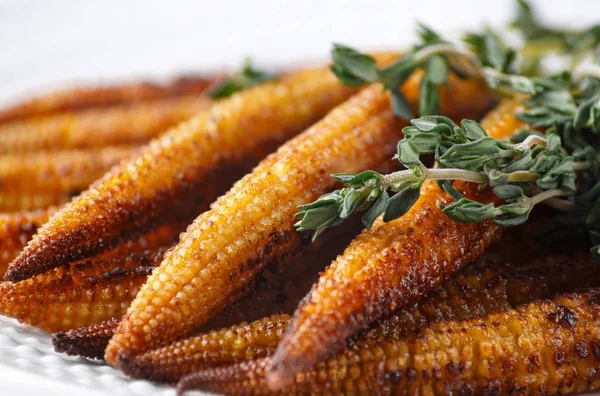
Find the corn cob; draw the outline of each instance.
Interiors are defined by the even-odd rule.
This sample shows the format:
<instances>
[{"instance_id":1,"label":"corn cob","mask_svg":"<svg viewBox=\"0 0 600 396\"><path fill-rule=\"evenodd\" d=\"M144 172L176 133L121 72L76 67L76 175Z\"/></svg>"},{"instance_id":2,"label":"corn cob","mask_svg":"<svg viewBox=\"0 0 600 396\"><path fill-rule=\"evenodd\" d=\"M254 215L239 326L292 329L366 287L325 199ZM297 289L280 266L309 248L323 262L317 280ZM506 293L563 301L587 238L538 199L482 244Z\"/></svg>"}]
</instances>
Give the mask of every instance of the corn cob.
<instances>
[{"instance_id":1,"label":"corn cob","mask_svg":"<svg viewBox=\"0 0 600 396\"><path fill-rule=\"evenodd\" d=\"M132 254L127 257L92 261L74 265L61 276L57 278L58 269L18 283L0 282L0 313L14 318L24 323L52 332L63 331L82 326L95 324L114 317L121 317L145 280L162 258L164 250L142 254Z\"/></svg>"},{"instance_id":2,"label":"corn cob","mask_svg":"<svg viewBox=\"0 0 600 396\"><path fill-rule=\"evenodd\" d=\"M465 269L453 277L443 282L440 286L417 303L398 310L390 316L375 323L358 338L378 338L399 339L416 334L423 329L436 323L451 320L463 320L495 312L508 310L540 298L547 298L582 287L600 287L600 267L588 258L574 260L564 257L559 258L547 257L529 264L523 268L519 265L497 265L478 271L475 265ZM127 375L168 383L176 382L181 376L205 367L237 362L272 353L281 338L281 332L277 331L277 338L271 332L253 331L262 327L265 321L281 321L281 316L262 319L242 328L235 326L218 332L221 342L214 346L207 343L207 334L191 337L148 352L128 361L120 361L120 367ZM206 360L217 355L219 360ZM285 316L285 323L289 322L289 316ZM257 339L262 341L254 344Z\"/></svg>"},{"instance_id":3,"label":"corn cob","mask_svg":"<svg viewBox=\"0 0 600 396\"><path fill-rule=\"evenodd\" d=\"M122 368L127 375L136 378L151 378L155 381L171 383L175 383L183 376L204 367L215 366L264 357L270 355L274 350L290 320L290 316L283 314L275 314L249 323L245 322L229 327L177 341L168 346L148 352L135 358L135 362L121 361Z\"/></svg>"},{"instance_id":4,"label":"corn cob","mask_svg":"<svg viewBox=\"0 0 600 396\"><path fill-rule=\"evenodd\" d=\"M44 208L50 206L63 204L87 188L114 165L140 151L139 148L122 146L83 150L5 155L0 155L0 211L11 212Z\"/></svg>"},{"instance_id":5,"label":"corn cob","mask_svg":"<svg viewBox=\"0 0 600 396\"><path fill-rule=\"evenodd\" d=\"M151 143L141 156L112 170L96 185L71 203L48 223L41 230L15 262L14 267L6 274L7 280L16 281L25 279L63 262L76 260L97 253L106 245L112 245L124 235L143 232L151 226L171 217L174 210L197 214L205 210L221 191L230 186L240 172L248 169L273 148L323 116L329 110L351 95L355 90L344 86L325 68L297 71L276 82L269 82L235 95L218 103L208 111L173 129ZM181 199L188 196L196 198L191 208L181 208Z\"/></svg>"},{"instance_id":6,"label":"corn cob","mask_svg":"<svg viewBox=\"0 0 600 396\"><path fill-rule=\"evenodd\" d=\"M213 204L211 210L200 215L188 229L178 246L167 254L163 263L134 301L127 317L109 344L106 357L110 364L117 364L117 353L136 355L147 349L163 345L205 322L237 298L247 285L267 262L297 249L300 244L300 236L293 228L296 206L315 199L332 187L331 180L323 175L337 172L375 167L391 156L404 122L394 117L389 108L389 98L378 85L373 85L337 108L301 135L288 142L241 180L226 194ZM453 80L456 84L453 90L453 99L479 97L483 99L488 96L481 83L471 81L464 83ZM417 90L416 78L402 88L411 102L416 102ZM152 317L160 317L160 320L147 321Z\"/></svg>"},{"instance_id":7,"label":"corn cob","mask_svg":"<svg viewBox=\"0 0 600 396\"><path fill-rule=\"evenodd\" d=\"M473 224L457 223L441 212L440 204L448 205L452 199L432 181L426 181L419 199L407 214L386 224L379 218L371 229L360 234L337 260L327 269L311 292L298 308L294 316L294 320L273 357L267 380L274 389L278 389L298 373L308 369L343 347L348 339L377 319L388 315L397 308L412 302L439 285L443 279L480 255L490 243L501 234L501 229L488 220ZM479 190L477 185L457 181L454 186L467 197L483 202L492 202L496 198L489 189ZM492 129L493 137L507 139L514 133L514 129ZM503 105L499 110L493 110L487 118L495 119L505 111L507 105Z\"/></svg>"},{"instance_id":8,"label":"corn cob","mask_svg":"<svg viewBox=\"0 0 600 396\"><path fill-rule=\"evenodd\" d=\"M258 279L256 283L256 289L247 296L226 309L204 325L193 331L205 333L213 330L233 326L242 322L255 321L274 314L282 313L291 314L294 310L301 298L305 296L316 279L319 272L336 257L359 230L358 221L348 229L336 229L326 235L317 242L307 247L302 253L286 258L284 265L268 265ZM58 351L90 358L99 359L103 358L106 345L116 329L121 320L114 320L98 325L82 327L69 332L57 334L53 340Z\"/></svg>"},{"instance_id":9,"label":"corn cob","mask_svg":"<svg viewBox=\"0 0 600 396\"><path fill-rule=\"evenodd\" d=\"M129 145L145 143L164 132L169 128L192 117L199 112L210 107L214 102L204 96L185 96L183 97L165 99L149 103L138 103L106 109L95 109L12 122L0 126L0 154L29 152L93 148L115 145Z\"/></svg>"},{"instance_id":10,"label":"corn cob","mask_svg":"<svg viewBox=\"0 0 600 396\"><path fill-rule=\"evenodd\" d=\"M600 297L595 290L587 293L562 295L552 300L540 300L515 309L468 320L444 322L433 325L416 335L403 339L372 338L359 341L310 371L299 374L293 383L281 391L287 393L354 394L563 394L597 389L600 385L600 378L596 375L600 367ZM232 394L268 394L264 379L264 370L269 367L269 357L228 367L207 369L184 378L177 387L180 394L186 389L195 388Z\"/></svg>"},{"instance_id":11,"label":"corn cob","mask_svg":"<svg viewBox=\"0 0 600 396\"><path fill-rule=\"evenodd\" d=\"M91 359L102 359L106 345L116 329L120 321L120 318L112 318L93 325L80 327L63 332L57 332L52 335L52 343L56 352L60 353L64 353L70 356L79 356Z\"/></svg>"},{"instance_id":12,"label":"corn cob","mask_svg":"<svg viewBox=\"0 0 600 396\"><path fill-rule=\"evenodd\" d=\"M49 217L57 211L57 208L50 208L27 212L22 212L7 214L0 214L0 278L2 278L8 266L24 247L36 232L39 227L47 221Z\"/></svg>"},{"instance_id":13,"label":"corn cob","mask_svg":"<svg viewBox=\"0 0 600 396\"><path fill-rule=\"evenodd\" d=\"M0 283L0 314L14 317L20 321L51 331L61 331L92 324L115 317L121 317L146 277L161 260L165 250L176 242L179 234L185 227L180 224L170 224L135 239L122 241L117 247L94 258L60 266L28 280L14 284L8 282Z\"/></svg>"},{"instance_id":14,"label":"corn cob","mask_svg":"<svg viewBox=\"0 0 600 396\"><path fill-rule=\"evenodd\" d=\"M92 107L101 107L112 106L127 103L143 102L180 96L197 94L201 93L215 81L215 79L196 76L182 76L162 85L145 81L111 86L96 87L74 88L53 92L15 105L5 109L0 109L0 124L18 119L43 116L51 114L84 109Z\"/></svg>"}]
</instances>

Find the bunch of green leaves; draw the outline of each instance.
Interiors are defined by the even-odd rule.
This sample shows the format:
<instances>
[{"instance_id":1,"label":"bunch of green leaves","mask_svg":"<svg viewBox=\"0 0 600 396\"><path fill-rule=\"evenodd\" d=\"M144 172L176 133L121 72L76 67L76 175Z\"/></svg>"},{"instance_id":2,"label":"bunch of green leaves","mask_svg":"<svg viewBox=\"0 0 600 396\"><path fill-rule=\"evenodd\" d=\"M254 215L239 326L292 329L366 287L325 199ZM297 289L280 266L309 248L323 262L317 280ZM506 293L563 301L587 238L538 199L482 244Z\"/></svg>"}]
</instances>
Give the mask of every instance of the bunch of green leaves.
<instances>
[{"instance_id":1,"label":"bunch of green leaves","mask_svg":"<svg viewBox=\"0 0 600 396\"><path fill-rule=\"evenodd\" d=\"M245 58L241 67L240 71L235 74L231 77L223 80L208 89L207 94L209 97L217 99L228 97L238 92L262 83L276 78L276 75L268 72L257 69L253 66L253 61L249 58Z\"/></svg>"},{"instance_id":2,"label":"bunch of green leaves","mask_svg":"<svg viewBox=\"0 0 600 396\"><path fill-rule=\"evenodd\" d=\"M337 180L344 183L346 187L323 196L311 204L300 206L296 226L298 230L316 230L315 237L328 227L339 225L354 212L365 211L362 221L368 229L377 217L383 214L383 220L388 221L401 217L412 207L419 197L422 184L427 179L434 179L454 198L454 202L441 208L443 212L457 222L475 222L491 218L498 224L505 226L517 225L526 221L533 207L539 202L550 197L571 194L576 190L573 158L565 154L560 138L557 134L527 139L520 143L513 143L489 137L481 126L475 121L465 120L459 126L449 119L441 116L427 116L410 121L412 125L403 129L404 137L399 143L396 157L407 170L385 175L369 170L358 174L341 174L331 175ZM501 205L485 204L465 197L452 187L454 180L463 180L478 183L481 188L490 186L495 194L505 202ZM422 160L423 155L433 154L438 168L428 168Z\"/></svg>"}]
</instances>

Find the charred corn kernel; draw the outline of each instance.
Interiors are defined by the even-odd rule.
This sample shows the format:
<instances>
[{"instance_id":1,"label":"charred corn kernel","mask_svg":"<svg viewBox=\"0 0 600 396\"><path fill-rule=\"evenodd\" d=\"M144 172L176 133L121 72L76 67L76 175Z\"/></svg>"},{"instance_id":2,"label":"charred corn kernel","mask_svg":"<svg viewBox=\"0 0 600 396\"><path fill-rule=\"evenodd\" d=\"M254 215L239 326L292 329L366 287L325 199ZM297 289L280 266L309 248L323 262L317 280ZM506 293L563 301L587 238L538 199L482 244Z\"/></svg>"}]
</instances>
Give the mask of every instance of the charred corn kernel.
<instances>
[{"instance_id":1,"label":"charred corn kernel","mask_svg":"<svg viewBox=\"0 0 600 396\"><path fill-rule=\"evenodd\" d=\"M194 116L212 105L213 101L203 96L186 96L166 99L149 103L139 103L104 109L93 109L80 112L55 115L12 122L0 125L0 154L91 148L95 148L113 145L129 145L145 143L164 132L169 128Z\"/></svg>"},{"instance_id":2,"label":"charred corn kernel","mask_svg":"<svg viewBox=\"0 0 600 396\"><path fill-rule=\"evenodd\" d=\"M49 93L4 109L0 109L0 124L19 119L33 117L43 116L56 113L79 110L92 107L103 107L121 104L140 102L201 93L215 81L215 79L197 76L183 76L161 85L144 81L111 86L93 87L78 87Z\"/></svg>"},{"instance_id":3,"label":"charred corn kernel","mask_svg":"<svg viewBox=\"0 0 600 396\"><path fill-rule=\"evenodd\" d=\"M7 213L0 214L0 278L2 278L8 266L12 261L21 251L36 232L39 227L47 221L49 217L57 211L57 208L42 209L33 211L27 211L7 214Z\"/></svg>"},{"instance_id":4,"label":"charred corn kernel","mask_svg":"<svg viewBox=\"0 0 600 396\"><path fill-rule=\"evenodd\" d=\"M510 394L563 394L593 390L599 388L600 380L596 374L600 366L600 354L596 353L600 343L600 299L596 292L558 296L553 300L539 300L516 309L462 321L441 322L405 339L377 338L362 339L316 367L297 375L291 384L281 390L286 394L298 393L337 394ZM209 368L185 377L178 385L179 393L194 388L231 394L269 394L264 379L266 370L271 363L268 357L225 367Z\"/></svg>"},{"instance_id":5,"label":"charred corn kernel","mask_svg":"<svg viewBox=\"0 0 600 396\"><path fill-rule=\"evenodd\" d=\"M107 344L119 323L121 319L113 318L90 326L85 326L63 332L57 332L52 335L52 341L55 351L59 353L64 353L70 356L79 356L91 359L103 359L104 351Z\"/></svg>"},{"instance_id":6,"label":"charred corn kernel","mask_svg":"<svg viewBox=\"0 0 600 396\"><path fill-rule=\"evenodd\" d=\"M127 375L138 378L150 378L156 381L171 383L176 383L183 375L196 371L200 368L233 363L267 356L272 352L280 339L290 317L285 314L276 314L250 323L244 322L237 325L184 339L165 347L148 352L128 361L122 354L120 364Z\"/></svg>"},{"instance_id":7,"label":"charred corn kernel","mask_svg":"<svg viewBox=\"0 0 600 396\"><path fill-rule=\"evenodd\" d=\"M331 179L324 175L342 171L349 172L376 167L391 155L405 123L393 116L389 107L389 95L382 92L381 85L372 85L341 105L298 137L288 142L241 180L225 195L218 199L209 210L198 217L183 236L179 244L167 254L163 263L137 296L126 318L109 344L106 357L109 363L116 364L118 352L134 356L151 348L163 345L205 322L233 301L267 262L297 249L300 244L300 237L293 227L297 206L314 200L332 187ZM481 82L452 80L452 96L457 103L476 97L487 98L489 94ZM417 102L418 79L414 77L402 88L411 103ZM149 331L146 318L160 314L161 319L156 327Z\"/></svg>"},{"instance_id":8,"label":"charred corn kernel","mask_svg":"<svg viewBox=\"0 0 600 396\"><path fill-rule=\"evenodd\" d=\"M439 287L415 304L399 309L392 315L375 323L360 335L361 339L376 338L401 340L439 322L453 320L463 320L496 312L509 310L539 298L547 298L578 288L600 287L600 267L587 257L575 260L564 257L554 259L549 257L529 263L522 262L511 265L499 265L475 271L473 266L445 281ZM250 325L236 326L211 333L215 338L209 343L205 334L172 343L168 346L151 351L132 359L121 360L119 366L130 376L171 383L176 381L182 376L204 367L257 358L258 353L266 355L271 353L280 341L282 334L278 329L276 333L269 327L262 326L266 322L281 321L281 329L290 321L289 315L282 318L276 315L269 318L260 319ZM387 365L388 369L398 367L398 362L390 361ZM219 345L218 353L212 353L211 344ZM329 378L334 378L341 374L334 370ZM207 355L214 359L215 354L220 360L208 360ZM246 352L241 352L238 346Z\"/></svg>"},{"instance_id":9,"label":"charred corn kernel","mask_svg":"<svg viewBox=\"0 0 600 396\"><path fill-rule=\"evenodd\" d=\"M457 223L441 212L440 204L450 204L451 198L432 181L426 181L419 199L407 214L386 224L379 218L371 229L361 233L321 276L317 284L295 313L293 322L274 355L267 379L274 389L280 388L297 374L313 366L344 346L348 339L377 319L388 315L398 307L411 303L440 284L442 280L469 262L477 258L493 240L501 234L501 229L488 220L473 224ZM493 202L496 198L489 189L479 191L477 185L457 181L456 187L468 197L483 202ZM510 128L499 128L492 131L493 137L507 139L517 131ZM495 118L501 116L496 110L488 116ZM344 172L353 172L347 168Z\"/></svg>"},{"instance_id":10,"label":"charred corn kernel","mask_svg":"<svg viewBox=\"0 0 600 396\"><path fill-rule=\"evenodd\" d=\"M194 216L201 212L244 171L248 170L270 151L320 118L332 108L350 96L355 90L342 85L327 68L300 70L277 81L269 82L242 92L220 102L207 111L178 126L152 142L140 156L113 169L100 182L73 201L44 227L15 261L14 270L7 271L7 279L13 281L25 279L63 262L76 260L96 253L118 241L122 236L144 232L148 227L171 218L178 211ZM190 203L183 205L182 200L187 197L193 197ZM253 233L249 230L247 236L252 239ZM231 238L228 233L219 238Z\"/></svg>"},{"instance_id":11,"label":"charred corn kernel","mask_svg":"<svg viewBox=\"0 0 600 396\"><path fill-rule=\"evenodd\" d=\"M145 280L162 258L164 250L142 254L133 254L123 258L90 260L64 268L60 268L18 283L0 282L0 314L15 318L21 322L52 332L69 330L78 327L96 324L108 319L121 317Z\"/></svg>"},{"instance_id":12,"label":"charred corn kernel","mask_svg":"<svg viewBox=\"0 0 600 396\"><path fill-rule=\"evenodd\" d=\"M138 153L140 148L123 146L94 149L54 152L0 155L0 211L11 212L44 208L50 206L63 204L87 188L117 163Z\"/></svg>"}]
</instances>

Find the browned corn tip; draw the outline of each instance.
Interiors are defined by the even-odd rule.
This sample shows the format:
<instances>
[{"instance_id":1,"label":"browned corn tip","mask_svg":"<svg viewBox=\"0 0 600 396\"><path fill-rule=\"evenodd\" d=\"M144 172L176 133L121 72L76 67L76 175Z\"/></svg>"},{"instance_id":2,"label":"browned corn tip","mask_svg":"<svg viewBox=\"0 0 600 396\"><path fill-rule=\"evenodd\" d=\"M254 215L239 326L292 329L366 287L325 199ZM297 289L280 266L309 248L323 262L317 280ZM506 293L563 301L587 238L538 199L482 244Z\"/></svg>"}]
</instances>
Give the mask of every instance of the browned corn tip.
<instances>
[{"instance_id":1,"label":"browned corn tip","mask_svg":"<svg viewBox=\"0 0 600 396\"><path fill-rule=\"evenodd\" d=\"M122 236L142 232L152 225L170 218L176 213L183 213L189 218L201 212L244 171L249 169L275 147L317 120L333 107L351 95L356 90L343 86L326 68L303 70L290 75L277 82L270 82L240 93L218 103L210 109L153 141L136 160L124 163L107 174L102 180L71 203L49 222L16 260L13 267L7 274L7 279L14 281L25 279L62 262L76 260L96 253L118 241Z\"/></svg>"},{"instance_id":2,"label":"browned corn tip","mask_svg":"<svg viewBox=\"0 0 600 396\"><path fill-rule=\"evenodd\" d=\"M189 75L176 78L164 84L159 84L143 81L110 86L90 87L78 87L49 93L29 100L4 109L0 109L0 124L7 122L25 118L42 116L69 111L75 111L92 107L103 107L129 103L142 102L187 95L198 94L203 92L220 77L206 77Z\"/></svg>"},{"instance_id":3,"label":"browned corn tip","mask_svg":"<svg viewBox=\"0 0 600 396\"><path fill-rule=\"evenodd\" d=\"M387 393L399 394L560 394L593 390L600 386L597 372L600 368L600 299L596 292L558 296L553 300L539 300L515 309L468 320L444 322L433 325L416 335L403 339L380 338L360 340L343 351L312 369L297 375L292 383L282 389L282 393L373 394ZM206 369L183 378L177 386L180 393L188 389L200 389L233 394L270 394L264 380L265 371L272 363L269 357L231 366Z\"/></svg>"},{"instance_id":4,"label":"browned corn tip","mask_svg":"<svg viewBox=\"0 0 600 396\"><path fill-rule=\"evenodd\" d=\"M135 241L124 241L115 249L97 257L62 266L18 283L0 282L0 313L13 317L22 322L50 331L63 331L82 326L95 324L104 320L122 316L141 285L152 271L161 261L166 250L175 240L182 226L166 226Z\"/></svg>"},{"instance_id":5,"label":"browned corn tip","mask_svg":"<svg viewBox=\"0 0 600 396\"><path fill-rule=\"evenodd\" d=\"M3 278L5 272L8 266L21 251L27 243L37 231L38 228L47 221L49 217L57 211L57 208L51 208L6 214L0 214L0 279Z\"/></svg>"},{"instance_id":6,"label":"browned corn tip","mask_svg":"<svg viewBox=\"0 0 600 396\"><path fill-rule=\"evenodd\" d=\"M159 135L171 127L192 117L201 111L208 109L215 102L203 96L187 96L178 98L172 98L150 103L139 103L107 109L97 109L32 119L0 125L0 154L94 148L115 145L140 145Z\"/></svg>"},{"instance_id":7,"label":"browned corn tip","mask_svg":"<svg viewBox=\"0 0 600 396\"><path fill-rule=\"evenodd\" d=\"M64 353L70 356L79 356L91 359L103 359L105 347L117 328L120 318L113 318L94 325L81 327L63 332L59 332L52 334L52 343L56 352L60 353Z\"/></svg>"},{"instance_id":8,"label":"browned corn tip","mask_svg":"<svg viewBox=\"0 0 600 396\"><path fill-rule=\"evenodd\" d=\"M66 203L87 188L114 165L140 152L140 148L123 146L96 149L20 154L0 155L0 211L9 212L37 209Z\"/></svg>"},{"instance_id":9,"label":"browned corn tip","mask_svg":"<svg viewBox=\"0 0 600 396\"><path fill-rule=\"evenodd\" d=\"M341 348L349 338L378 318L388 315L398 307L414 301L437 286L445 278L480 255L490 243L500 235L501 229L488 220L473 224L457 223L441 212L440 205L449 203L452 199L433 182L427 182L417 202L406 215L386 224L379 218L371 229L358 236L338 259L327 269L309 295L300 305L294 316L294 320L276 352L268 372L267 380L273 388L281 387L297 373L306 370ZM483 202L492 202L496 199L490 190L478 191L478 187L467 183L456 183L457 187L467 196ZM493 131L494 137L508 139L516 130L499 128ZM488 117L498 117L498 111L492 111Z\"/></svg>"},{"instance_id":10,"label":"browned corn tip","mask_svg":"<svg viewBox=\"0 0 600 396\"><path fill-rule=\"evenodd\" d=\"M268 356L273 351L281 337L290 317L284 314L275 314L269 317L263 318L250 323L244 322L237 325L184 339L165 347L154 350L133 358L123 355L119 355L119 367L128 375L135 378L145 378L160 382L175 383L183 376L204 367L227 364Z\"/></svg>"}]
</instances>

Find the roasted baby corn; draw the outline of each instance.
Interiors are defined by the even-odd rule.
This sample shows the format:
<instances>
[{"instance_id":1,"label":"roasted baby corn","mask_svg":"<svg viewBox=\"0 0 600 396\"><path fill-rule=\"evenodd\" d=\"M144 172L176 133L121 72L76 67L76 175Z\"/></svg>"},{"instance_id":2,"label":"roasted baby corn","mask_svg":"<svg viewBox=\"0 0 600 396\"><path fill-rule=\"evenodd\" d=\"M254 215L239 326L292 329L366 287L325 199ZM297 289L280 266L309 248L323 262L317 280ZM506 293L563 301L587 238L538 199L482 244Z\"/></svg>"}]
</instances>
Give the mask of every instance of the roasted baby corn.
<instances>
[{"instance_id":1,"label":"roasted baby corn","mask_svg":"<svg viewBox=\"0 0 600 396\"><path fill-rule=\"evenodd\" d=\"M39 227L47 221L49 217L55 213L58 208L52 208L6 214L8 213L0 214L0 278L2 278L9 264L21 251L36 232Z\"/></svg>"},{"instance_id":2,"label":"roasted baby corn","mask_svg":"<svg viewBox=\"0 0 600 396\"><path fill-rule=\"evenodd\" d=\"M288 142L237 183L228 193L217 200L208 211L199 216L188 229L175 249L169 252L155 275L151 277L134 301L127 317L109 344L106 357L111 364L117 364L117 353L135 355L151 348L163 345L202 324L239 297L247 285L267 262L296 249L300 244L300 236L293 229L296 206L309 202L332 188L332 182L322 176L344 170L349 171L376 167L391 155L403 124L390 112L388 94L383 94L380 85L372 85L337 108L301 135ZM480 103L489 95L479 82L453 82L453 99L481 97ZM416 102L417 78L402 87L410 102ZM158 316L162 319L148 323L149 318Z\"/></svg>"},{"instance_id":3,"label":"roasted baby corn","mask_svg":"<svg viewBox=\"0 0 600 396\"><path fill-rule=\"evenodd\" d=\"M92 260L81 264L73 264L61 277L56 274L60 269L56 269L49 274L41 274L33 278L18 283L0 282L0 313L26 323L51 332L63 331L82 326L95 324L111 318L122 316L141 285L152 271L154 266L161 262L164 250L142 254L132 254L122 258Z\"/></svg>"},{"instance_id":4,"label":"roasted baby corn","mask_svg":"<svg viewBox=\"0 0 600 396\"><path fill-rule=\"evenodd\" d=\"M60 353L64 353L70 356L79 356L91 359L103 359L104 351L109 340L113 335L120 321L120 318L112 318L90 326L84 326L69 330L65 332L57 332L52 335L52 341L55 351Z\"/></svg>"},{"instance_id":5,"label":"roasted baby corn","mask_svg":"<svg viewBox=\"0 0 600 396\"><path fill-rule=\"evenodd\" d=\"M291 325L273 357L267 380L274 389L278 389L300 372L307 370L344 346L348 339L377 319L388 315L397 308L412 302L436 287L445 278L480 255L490 243L501 234L501 229L488 220L477 223L459 223L442 213L440 204L448 205L452 199L432 181L426 181L418 200L407 214L386 224L379 218L370 230L362 232L321 276L318 282L307 297L299 306ZM496 198L489 189L479 190L477 185L462 182L458 182L453 185L467 197L482 202L492 202ZM514 123L505 122L510 128L491 129L490 136L507 139L516 132L512 127ZM512 107L506 104L488 114L487 119L505 118L504 113ZM354 172L346 168L345 172Z\"/></svg>"},{"instance_id":6,"label":"roasted baby corn","mask_svg":"<svg viewBox=\"0 0 600 396\"><path fill-rule=\"evenodd\" d=\"M286 258L283 264L276 263L267 266L256 282L256 289L247 296L227 308L194 332L206 332L236 325L242 322L249 322L280 313L291 314L317 278L317 273L326 267L337 254L341 253L346 245L359 230L358 224L347 229L337 229L321 238L318 242L310 245L300 254ZM105 348L120 322L120 318L104 322L97 325L80 327L67 332L55 334L53 340L57 351L97 359L103 359ZM176 382L179 377L171 381Z\"/></svg>"},{"instance_id":7,"label":"roasted baby corn","mask_svg":"<svg viewBox=\"0 0 600 396\"><path fill-rule=\"evenodd\" d=\"M201 111L210 107L214 102L208 98L200 95L165 99L149 103L138 103L106 109L95 109L12 122L0 126L0 154L89 148L95 148L113 145L129 145L145 143L164 132L169 128L192 117Z\"/></svg>"},{"instance_id":8,"label":"roasted baby corn","mask_svg":"<svg viewBox=\"0 0 600 396\"><path fill-rule=\"evenodd\" d=\"M148 101L173 97L197 94L201 93L216 80L198 76L183 76L161 85L145 81L111 86L73 88L54 92L20 103L8 108L0 110L0 124L8 121L69 111L79 110L92 107L103 107L127 103Z\"/></svg>"},{"instance_id":9,"label":"roasted baby corn","mask_svg":"<svg viewBox=\"0 0 600 396\"><path fill-rule=\"evenodd\" d=\"M92 255L116 243L122 236L141 232L172 217L174 212L181 211L196 215L204 210L226 188L230 186L240 173L247 170L272 149L320 118L332 108L356 91L344 86L325 68L301 70L284 77L279 81L269 82L235 95L218 103L208 111L173 129L151 143L139 157L114 169L92 188L79 197L47 223L18 258L6 276L11 281L26 279L61 263L72 261ZM191 205L182 205L182 198L195 197Z\"/></svg>"},{"instance_id":10,"label":"roasted baby corn","mask_svg":"<svg viewBox=\"0 0 600 396\"><path fill-rule=\"evenodd\" d=\"M151 351L137 357L131 362L121 361L122 368L126 375L137 378L145 378L160 382L175 383L183 376L205 367L216 366L259 358L270 355L274 350L290 320L289 316L285 314L275 314L250 323L244 322L236 325L178 341L168 346Z\"/></svg>"},{"instance_id":11,"label":"roasted baby corn","mask_svg":"<svg viewBox=\"0 0 600 396\"><path fill-rule=\"evenodd\" d=\"M124 147L109 147L96 149L20 154L0 155L0 212L12 212L36 209L63 204L87 188L113 166L122 160L139 153L140 148L123 146Z\"/></svg>"},{"instance_id":12,"label":"roasted baby corn","mask_svg":"<svg viewBox=\"0 0 600 396\"><path fill-rule=\"evenodd\" d=\"M540 300L518 308L464 321L453 321L436 324L407 339L375 338L360 340L334 357L320 364L314 369L298 375L293 383L282 390L287 393L366 394L561 394L597 389L600 385L597 373L600 368L600 297L596 291L578 294L567 294L551 300ZM179 392L192 388L199 388L231 394L255 394L268 393L264 380L264 371L269 365L269 357L228 367L208 369L184 378L178 385Z\"/></svg>"},{"instance_id":13,"label":"roasted baby corn","mask_svg":"<svg viewBox=\"0 0 600 396\"><path fill-rule=\"evenodd\" d=\"M360 338L379 338L402 339L438 322L450 320L463 320L495 312L509 310L536 299L553 297L557 294L571 291L578 288L600 287L600 267L588 258L575 260L564 257L558 258L547 257L529 264L523 268L519 265L500 265L477 270L473 266L446 280L436 289L418 302L398 310L392 315L373 324ZM282 336L277 326L277 337L273 337L273 331L264 329L265 321L289 323L290 319L288 315L260 319L250 325L236 326L210 334L220 337L221 341L212 345L207 342L207 335L200 335L175 342L165 347L150 351L126 362L122 361L120 366L128 375L168 383L176 382L181 376L206 367L251 359L250 355L263 355L272 353ZM219 356L220 360L207 361L207 357Z\"/></svg>"}]
</instances>

